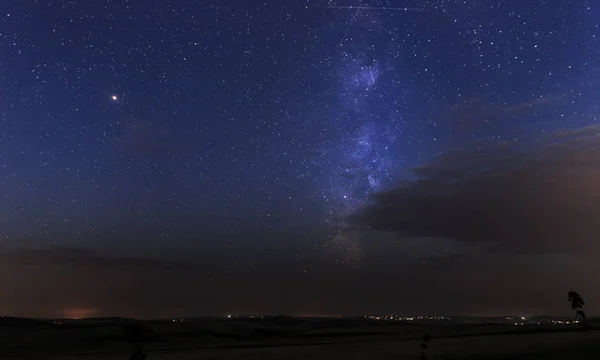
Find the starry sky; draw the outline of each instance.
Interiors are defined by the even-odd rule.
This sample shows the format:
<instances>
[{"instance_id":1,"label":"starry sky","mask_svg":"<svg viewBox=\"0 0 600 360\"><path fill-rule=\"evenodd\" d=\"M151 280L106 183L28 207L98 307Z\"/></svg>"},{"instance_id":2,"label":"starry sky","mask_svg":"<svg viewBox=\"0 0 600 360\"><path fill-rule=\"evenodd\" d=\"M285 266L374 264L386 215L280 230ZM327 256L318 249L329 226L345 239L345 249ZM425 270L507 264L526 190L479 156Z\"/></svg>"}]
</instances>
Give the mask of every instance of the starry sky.
<instances>
[{"instance_id":1,"label":"starry sky","mask_svg":"<svg viewBox=\"0 0 600 360\"><path fill-rule=\"evenodd\" d=\"M569 313L565 293L575 286L589 304L600 295L584 274L600 270L592 220L581 230L574 219L590 219L596 207L593 167L600 165L597 141L600 89L600 7L594 1L318 0L26 0L3 0L0 9L0 280L1 312L25 316L130 316L221 315L229 313L283 313L299 315L342 315L386 312L472 315ZM489 173L506 175L487 181Z\"/></svg>"}]
</instances>

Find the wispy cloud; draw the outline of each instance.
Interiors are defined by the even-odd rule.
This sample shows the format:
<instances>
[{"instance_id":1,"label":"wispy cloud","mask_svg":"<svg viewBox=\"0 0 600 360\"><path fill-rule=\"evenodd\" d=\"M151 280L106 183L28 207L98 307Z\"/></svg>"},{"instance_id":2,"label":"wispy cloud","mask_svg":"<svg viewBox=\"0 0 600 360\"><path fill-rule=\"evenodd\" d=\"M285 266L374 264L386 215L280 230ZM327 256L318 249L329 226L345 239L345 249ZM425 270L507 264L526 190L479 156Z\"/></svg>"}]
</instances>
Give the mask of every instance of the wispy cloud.
<instances>
[{"instance_id":1,"label":"wispy cloud","mask_svg":"<svg viewBox=\"0 0 600 360\"><path fill-rule=\"evenodd\" d=\"M116 140L116 145L121 147L126 151L135 156L150 157L154 158L171 156L179 153L180 149L174 134L172 130L167 126L159 125L148 123L138 122L127 127L123 136Z\"/></svg>"},{"instance_id":2,"label":"wispy cloud","mask_svg":"<svg viewBox=\"0 0 600 360\"><path fill-rule=\"evenodd\" d=\"M192 264L181 262L158 260L140 257L132 257L104 255L100 253L84 249L53 247L52 248L32 249L18 249L8 252L0 253L0 257L2 257L6 260L25 265L53 265L70 266L68 265L91 267L98 267L123 270L142 269L182 271L187 271L194 270L196 267Z\"/></svg>"},{"instance_id":3,"label":"wispy cloud","mask_svg":"<svg viewBox=\"0 0 600 360\"><path fill-rule=\"evenodd\" d=\"M439 111L432 115L440 123L444 123L454 130L463 131L470 134L474 131L501 125L508 119L532 114L544 111L563 104L564 98L559 95L548 95L541 97L535 97L519 102L506 102L492 101L484 97L474 97L464 102Z\"/></svg>"}]
</instances>

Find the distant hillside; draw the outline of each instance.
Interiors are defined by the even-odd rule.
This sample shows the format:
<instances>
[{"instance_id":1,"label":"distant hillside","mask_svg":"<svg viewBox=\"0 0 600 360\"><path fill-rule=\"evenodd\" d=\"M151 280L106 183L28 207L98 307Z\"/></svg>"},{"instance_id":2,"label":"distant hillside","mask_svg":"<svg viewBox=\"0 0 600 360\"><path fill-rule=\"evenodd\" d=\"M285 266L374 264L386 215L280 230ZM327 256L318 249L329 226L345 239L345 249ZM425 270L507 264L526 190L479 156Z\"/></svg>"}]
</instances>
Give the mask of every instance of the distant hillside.
<instances>
[{"instance_id":1,"label":"distant hillside","mask_svg":"<svg viewBox=\"0 0 600 360\"><path fill-rule=\"evenodd\" d=\"M113 324L120 323L124 323L137 322L137 320L131 318L115 317L101 317L97 318L92 318L70 319L63 319L57 320L64 324L95 324L95 325L108 323Z\"/></svg>"}]
</instances>

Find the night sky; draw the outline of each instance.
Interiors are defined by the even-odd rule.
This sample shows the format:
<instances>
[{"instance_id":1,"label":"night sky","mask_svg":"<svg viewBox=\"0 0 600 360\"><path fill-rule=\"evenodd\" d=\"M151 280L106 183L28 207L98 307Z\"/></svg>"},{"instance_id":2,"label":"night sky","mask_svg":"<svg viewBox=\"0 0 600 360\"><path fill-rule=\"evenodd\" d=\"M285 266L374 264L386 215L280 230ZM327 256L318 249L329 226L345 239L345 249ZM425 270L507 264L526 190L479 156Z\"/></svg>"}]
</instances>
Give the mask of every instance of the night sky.
<instances>
[{"instance_id":1,"label":"night sky","mask_svg":"<svg viewBox=\"0 0 600 360\"><path fill-rule=\"evenodd\" d=\"M591 314L600 300L600 291L592 276L600 271L600 229L593 216L600 213L600 147L598 122L600 91L600 8L596 2L581 0L377 1L271 0L2 0L0 11L0 312L24 316L157 316L246 314L343 315L374 313L473 315L571 313L565 296L570 289L583 294Z\"/></svg>"}]
</instances>

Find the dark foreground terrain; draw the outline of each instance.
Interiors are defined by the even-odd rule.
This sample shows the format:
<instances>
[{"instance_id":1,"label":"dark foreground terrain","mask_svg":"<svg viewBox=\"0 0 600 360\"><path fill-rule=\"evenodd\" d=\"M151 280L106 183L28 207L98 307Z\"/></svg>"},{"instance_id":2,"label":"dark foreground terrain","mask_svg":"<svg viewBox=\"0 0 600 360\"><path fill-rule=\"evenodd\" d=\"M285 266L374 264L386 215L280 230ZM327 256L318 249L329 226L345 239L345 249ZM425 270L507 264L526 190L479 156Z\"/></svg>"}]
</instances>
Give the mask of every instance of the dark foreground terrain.
<instances>
[{"instance_id":1,"label":"dark foreground terrain","mask_svg":"<svg viewBox=\"0 0 600 360\"><path fill-rule=\"evenodd\" d=\"M138 321L126 319L99 319L48 321L2 318L0 322L0 358L55 359L127 359L135 343L143 342L149 359L327 359L420 359L422 335L427 333L431 336L426 354L429 359L600 359L600 333L594 325L586 336L576 324L534 324L517 326L513 324L440 322L434 323L372 321L364 319L302 319L287 317L243 319L180 319L164 321Z\"/></svg>"}]
</instances>

